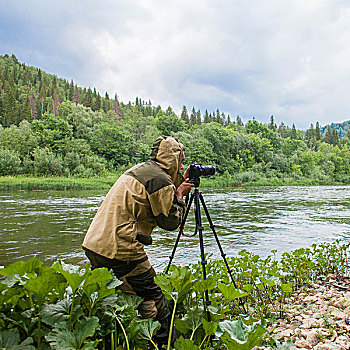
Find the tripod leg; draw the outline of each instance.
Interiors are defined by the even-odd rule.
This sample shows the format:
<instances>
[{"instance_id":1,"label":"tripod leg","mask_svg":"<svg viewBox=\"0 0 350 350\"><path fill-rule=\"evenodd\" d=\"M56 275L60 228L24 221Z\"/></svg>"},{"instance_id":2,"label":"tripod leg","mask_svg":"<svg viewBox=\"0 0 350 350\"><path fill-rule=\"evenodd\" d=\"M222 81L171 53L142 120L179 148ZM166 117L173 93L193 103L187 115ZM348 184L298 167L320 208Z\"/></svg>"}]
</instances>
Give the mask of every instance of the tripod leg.
<instances>
[{"instance_id":1,"label":"tripod leg","mask_svg":"<svg viewBox=\"0 0 350 350\"><path fill-rule=\"evenodd\" d=\"M209 223L209 225L214 235L217 244L221 255L226 267L228 273L231 279L233 285L237 290L237 286L232 275L232 271L228 264L226 257L226 255L224 252L216 232L214 224L213 224L207 208L203 198L202 193L199 193L199 197ZM245 311L244 304L243 300L240 299L240 303Z\"/></svg>"},{"instance_id":2,"label":"tripod leg","mask_svg":"<svg viewBox=\"0 0 350 350\"><path fill-rule=\"evenodd\" d=\"M203 229L204 229L201 222L200 207L200 202L199 204L200 198L200 194L197 188L195 190L195 217L196 223L198 230L200 244L201 260L203 276L204 281L205 280L207 279L206 272L206 266L207 262L205 259L204 245L203 236ZM209 299L209 293L207 289L205 292L205 299L206 307L208 307L211 303ZM206 309L207 313L207 321L211 321L210 313L208 309Z\"/></svg>"},{"instance_id":3,"label":"tripod leg","mask_svg":"<svg viewBox=\"0 0 350 350\"><path fill-rule=\"evenodd\" d=\"M191 196L186 208L186 210L181 223L180 226L178 235L174 246L171 255L169 256L169 260L170 260L166 269L165 272L167 274L171 265L173 259L179 242L180 238L183 233L183 231L188 214L194 197L194 193L191 193Z\"/></svg>"}]
</instances>

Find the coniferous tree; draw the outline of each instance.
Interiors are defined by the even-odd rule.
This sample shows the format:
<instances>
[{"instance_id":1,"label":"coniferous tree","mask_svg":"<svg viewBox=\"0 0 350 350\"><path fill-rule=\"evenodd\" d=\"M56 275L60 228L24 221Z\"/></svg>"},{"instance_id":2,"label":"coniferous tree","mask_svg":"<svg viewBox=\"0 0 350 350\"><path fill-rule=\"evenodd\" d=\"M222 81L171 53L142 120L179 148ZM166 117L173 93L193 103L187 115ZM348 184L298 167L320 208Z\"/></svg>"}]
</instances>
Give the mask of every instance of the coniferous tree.
<instances>
[{"instance_id":1,"label":"coniferous tree","mask_svg":"<svg viewBox=\"0 0 350 350\"><path fill-rule=\"evenodd\" d=\"M93 94L91 88L89 87L85 96L84 97L84 103L83 103L86 107L91 108L92 108L93 104Z\"/></svg>"},{"instance_id":2,"label":"coniferous tree","mask_svg":"<svg viewBox=\"0 0 350 350\"><path fill-rule=\"evenodd\" d=\"M70 85L69 83L68 99L71 101L73 101L74 89L74 83L72 78Z\"/></svg>"},{"instance_id":3,"label":"coniferous tree","mask_svg":"<svg viewBox=\"0 0 350 350\"><path fill-rule=\"evenodd\" d=\"M101 97L99 93L98 92L94 100L94 102L92 108L95 111L97 111L101 109L102 102L101 101Z\"/></svg>"},{"instance_id":4,"label":"coniferous tree","mask_svg":"<svg viewBox=\"0 0 350 350\"><path fill-rule=\"evenodd\" d=\"M73 92L72 102L76 104L76 105L80 103L80 96L79 91L77 85L75 85L74 94Z\"/></svg>"},{"instance_id":5,"label":"coniferous tree","mask_svg":"<svg viewBox=\"0 0 350 350\"><path fill-rule=\"evenodd\" d=\"M295 140L296 138L297 140L297 136L295 124L293 123L292 127L291 136L290 135L291 139Z\"/></svg>"},{"instance_id":6,"label":"coniferous tree","mask_svg":"<svg viewBox=\"0 0 350 350\"><path fill-rule=\"evenodd\" d=\"M29 104L31 115L31 119L35 120L37 118L36 103L35 97L33 92L32 92L29 98Z\"/></svg>"},{"instance_id":7,"label":"coniferous tree","mask_svg":"<svg viewBox=\"0 0 350 350\"><path fill-rule=\"evenodd\" d=\"M195 108L193 107L191 112L190 121L190 126L195 125L196 123L197 117Z\"/></svg>"},{"instance_id":8,"label":"coniferous tree","mask_svg":"<svg viewBox=\"0 0 350 350\"><path fill-rule=\"evenodd\" d=\"M12 81L5 82L5 86L1 96L2 98L2 114L3 112L2 119L2 125L6 127L17 123L18 121L18 112L15 90L16 88L12 79L10 80Z\"/></svg>"},{"instance_id":9,"label":"coniferous tree","mask_svg":"<svg viewBox=\"0 0 350 350\"><path fill-rule=\"evenodd\" d=\"M201 125L202 123L202 121L200 109L198 109L198 111L196 113L196 123L197 125Z\"/></svg>"},{"instance_id":10,"label":"coniferous tree","mask_svg":"<svg viewBox=\"0 0 350 350\"><path fill-rule=\"evenodd\" d=\"M208 110L206 109L204 116L204 123L210 123L211 120L209 114L208 115Z\"/></svg>"},{"instance_id":11,"label":"coniferous tree","mask_svg":"<svg viewBox=\"0 0 350 350\"><path fill-rule=\"evenodd\" d=\"M244 127L244 124L240 116L238 115L237 114L236 121L236 125L239 127Z\"/></svg>"},{"instance_id":12,"label":"coniferous tree","mask_svg":"<svg viewBox=\"0 0 350 350\"><path fill-rule=\"evenodd\" d=\"M216 112L216 116L215 121L220 124L222 124L222 120L221 118L219 109L217 109Z\"/></svg>"},{"instance_id":13,"label":"coniferous tree","mask_svg":"<svg viewBox=\"0 0 350 350\"><path fill-rule=\"evenodd\" d=\"M181 115L180 119L184 121L187 126L188 124L189 126L190 122L188 114L187 107L184 105L182 109Z\"/></svg>"},{"instance_id":14,"label":"coniferous tree","mask_svg":"<svg viewBox=\"0 0 350 350\"><path fill-rule=\"evenodd\" d=\"M122 112L118 99L117 94L115 94L115 96L113 106L113 110L119 118L120 120L122 117Z\"/></svg>"},{"instance_id":15,"label":"coniferous tree","mask_svg":"<svg viewBox=\"0 0 350 350\"><path fill-rule=\"evenodd\" d=\"M315 135L316 140L321 140L321 134L319 122L316 122Z\"/></svg>"},{"instance_id":16,"label":"coniferous tree","mask_svg":"<svg viewBox=\"0 0 350 350\"><path fill-rule=\"evenodd\" d=\"M268 128L271 130L276 131L277 129L277 125L275 124L274 117L272 114L270 118L270 123L268 124Z\"/></svg>"},{"instance_id":17,"label":"coniferous tree","mask_svg":"<svg viewBox=\"0 0 350 350\"><path fill-rule=\"evenodd\" d=\"M107 93L106 91L105 96L102 102L102 108L104 112L108 112L106 111L110 110L110 102L108 92Z\"/></svg>"}]
</instances>

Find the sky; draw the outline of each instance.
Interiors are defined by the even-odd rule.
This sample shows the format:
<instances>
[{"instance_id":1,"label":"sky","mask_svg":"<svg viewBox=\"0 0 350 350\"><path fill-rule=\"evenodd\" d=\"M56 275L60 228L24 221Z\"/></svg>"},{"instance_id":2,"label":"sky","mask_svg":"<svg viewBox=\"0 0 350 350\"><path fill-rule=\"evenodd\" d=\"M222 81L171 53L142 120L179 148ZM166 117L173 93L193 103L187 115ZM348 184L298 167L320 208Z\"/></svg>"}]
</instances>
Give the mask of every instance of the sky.
<instances>
[{"instance_id":1,"label":"sky","mask_svg":"<svg viewBox=\"0 0 350 350\"><path fill-rule=\"evenodd\" d=\"M179 115L183 106L211 112L217 109L234 119L238 115L245 121L253 118L264 123L268 123L272 114L276 123L295 124L298 129L305 129L318 121L323 126L330 123L350 120L350 2L346 0L175 0L7 0L0 0L0 54L15 54L19 61L42 69L59 77L71 80L83 87L94 87L103 95L107 91L112 98L116 92L121 102L135 101L136 96L166 108L170 105Z\"/></svg>"}]
</instances>

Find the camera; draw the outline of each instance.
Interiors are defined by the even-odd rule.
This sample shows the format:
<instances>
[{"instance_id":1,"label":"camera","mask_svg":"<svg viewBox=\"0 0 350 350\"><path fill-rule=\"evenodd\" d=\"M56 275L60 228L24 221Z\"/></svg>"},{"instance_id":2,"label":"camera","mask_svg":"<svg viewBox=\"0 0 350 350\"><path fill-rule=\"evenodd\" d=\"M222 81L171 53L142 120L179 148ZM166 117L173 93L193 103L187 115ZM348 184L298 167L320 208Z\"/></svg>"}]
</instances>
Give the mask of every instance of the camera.
<instances>
[{"instance_id":1,"label":"camera","mask_svg":"<svg viewBox=\"0 0 350 350\"><path fill-rule=\"evenodd\" d=\"M189 182L194 184L196 188L197 187L198 187L200 183L200 176L207 176L214 175L215 173L215 167L210 165L204 166L203 167L201 163L194 163L190 165L189 174Z\"/></svg>"}]
</instances>

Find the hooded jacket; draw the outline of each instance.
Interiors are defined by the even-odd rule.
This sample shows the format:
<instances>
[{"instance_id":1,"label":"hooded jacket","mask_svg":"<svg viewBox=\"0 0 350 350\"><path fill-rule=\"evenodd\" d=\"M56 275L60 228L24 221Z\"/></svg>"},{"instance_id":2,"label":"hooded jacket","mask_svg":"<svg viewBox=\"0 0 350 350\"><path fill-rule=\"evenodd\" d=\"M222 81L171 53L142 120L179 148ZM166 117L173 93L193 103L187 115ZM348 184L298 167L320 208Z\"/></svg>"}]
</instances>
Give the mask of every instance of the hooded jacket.
<instances>
[{"instance_id":1,"label":"hooded jacket","mask_svg":"<svg viewBox=\"0 0 350 350\"><path fill-rule=\"evenodd\" d=\"M180 224L185 205L184 201L178 198L175 193L176 188L182 183L183 179L180 170L184 146L173 137L159 137L153 145L150 160L133 167L120 176L107 195L97 212L87 232L83 243L83 247L110 259L126 260L138 260L146 257L145 246L136 239L137 234L150 235L156 226L168 230L175 230Z\"/></svg>"}]
</instances>

